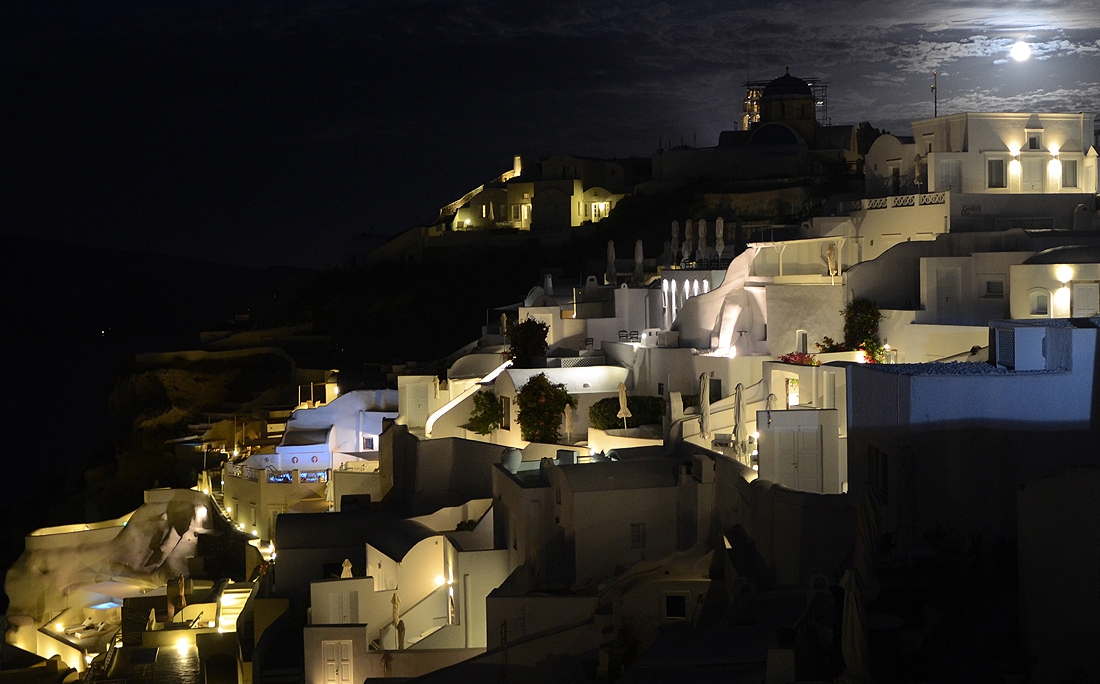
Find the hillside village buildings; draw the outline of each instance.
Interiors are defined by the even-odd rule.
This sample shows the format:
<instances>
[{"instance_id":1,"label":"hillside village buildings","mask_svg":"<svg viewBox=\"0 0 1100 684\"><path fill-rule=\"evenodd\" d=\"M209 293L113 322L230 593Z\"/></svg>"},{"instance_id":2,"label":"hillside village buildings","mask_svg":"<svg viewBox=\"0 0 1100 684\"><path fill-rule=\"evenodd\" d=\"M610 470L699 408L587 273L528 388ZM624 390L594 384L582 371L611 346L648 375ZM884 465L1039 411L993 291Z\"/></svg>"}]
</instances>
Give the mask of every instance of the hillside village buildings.
<instances>
[{"instance_id":1,"label":"hillside village buildings","mask_svg":"<svg viewBox=\"0 0 1100 684\"><path fill-rule=\"evenodd\" d=\"M180 643L180 655L235 682L281 673L312 684L401 676L446 681L573 667L586 679L631 677L632 662L660 669L678 640L702 643L723 634L723 648L677 661L680 674L718 666L757 682L807 680L884 666L869 659L867 645L915 654L937 622L925 604L907 603L905 616L886 615L894 568L960 567L981 546L1019 538L1021 635L1041 682L1100 665L1086 648L1067 658L1059 618L1066 610L1097 629L1097 616L1074 603L1075 592L1093 592L1095 557L1058 592L1042 580L1052 554L1069 553L1072 539L1052 531L1071 523L1043 511L1071 467L1095 480L1096 464L1072 448L1015 458L961 437L1007 429L1028 448L1097 428L1095 365L1100 324L1100 226L1093 114L977 113L915 121L911 138L882 135L865 155L865 198L839 201L801 225L794 239L752 241L738 254L727 230L735 217L685 217L670 230L673 258L659 265L638 255L626 269L612 256L604 272L573 289L547 280L534 288L504 326L487 325L477 345L440 376L403 374L394 390L346 392L295 410L278 443L242 454L206 483L210 493L155 491L129 520L90 528L41 531L9 578L9 643L104 676L133 676L143 648ZM429 232L486 232L503 224L527 232L574 226L606 216L640 176L642 163L555 157L532 171L528 161L445 208ZM664 151L647 172L662 183L693 167L726 178L769 149L778 168L808 173L830 164L853 170L860 160L853 130L818 124L810 86L786 74L762 89L759 124L706 150ZM521 427L518 394L540 372L565 388L578 404L560 417L559 444L528 442ZM868 349L819 352L814 366L776 358L844 335L844 308L858 298L878 304L883 364ZM631 397L659 397L665 410L652 424L620 428L593 424L597 402L628 402ZM529 319L546 324L548 353L529 369L507 359L507 327ZM503 414L497 427L481 435L469 423L478 393L489 393ZM108 572L80 553L69 561L57 555L90 542L126 556ZM160 544L136 555L134 521ZM401 259L425 247L419 238L389 247ZM216 555L231 547L235 566L219 566ZM40 561L66 576L34 575ZM1083 520L1099 513L1078 497Z\"/></svg>"}]
</instances>

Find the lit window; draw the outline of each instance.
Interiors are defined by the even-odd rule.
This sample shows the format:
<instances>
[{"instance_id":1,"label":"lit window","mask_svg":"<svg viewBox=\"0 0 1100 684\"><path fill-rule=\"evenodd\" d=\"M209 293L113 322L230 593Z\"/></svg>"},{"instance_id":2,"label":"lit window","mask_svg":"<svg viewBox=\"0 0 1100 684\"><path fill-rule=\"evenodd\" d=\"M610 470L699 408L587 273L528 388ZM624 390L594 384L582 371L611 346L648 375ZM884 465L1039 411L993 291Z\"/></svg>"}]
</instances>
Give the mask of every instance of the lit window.
<instances>
[{"instance_id":1,"label":"lit window","mask_svg":"<svg viewBox=\"0 0 1100 684\"><path fill-rule=\"evenodd\" d=\"M631 548L636 549L645 548L645 523L635 523L630 525L631 530Z\"/></svg>"},{"instance_id":2,"label":"lit window","mask_svg":"<svg viewBox=\"0 0 1100 684\"><path fill-rule=\"evenodd\" d=\"M1007 187L1005 182L1004 163L1004 159L990 159L988 162L988 188L1003 188Z\"/></svg>"},{"instance_id":3,"label":"lit window","mask_svg":"<svg viewBox=\"0 0 1100 684\"><path fill-rule=\"evenodd\" d=\"M1077 160L1066 160L1061 162L1062 170L1061 186L1065 188L1074 188L1078 187Z\"/></svg>"},{"instance_id":4,"label":"lit window","mask_svg":"<svg viewBox=\"0 0 1100 684\"><path fill-rule=\"evenodd\" d=\"M482 218L486 218L487 216L487 205L483 204L481 207L481 212Z\"/></svg>"}]
</instances>

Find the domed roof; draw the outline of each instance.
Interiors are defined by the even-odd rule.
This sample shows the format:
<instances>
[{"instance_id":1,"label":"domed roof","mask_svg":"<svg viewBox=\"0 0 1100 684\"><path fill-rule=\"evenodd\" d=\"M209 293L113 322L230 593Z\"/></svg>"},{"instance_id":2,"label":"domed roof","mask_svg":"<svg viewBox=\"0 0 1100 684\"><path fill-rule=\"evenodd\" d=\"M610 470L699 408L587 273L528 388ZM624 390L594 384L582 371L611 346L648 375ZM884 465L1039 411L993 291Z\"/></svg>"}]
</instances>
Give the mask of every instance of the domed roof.
<instances>
[{"instance_id":1,"label":"domed roof","mask_svg":"<svg viewBox=\"0 0 1100 684\"><path fill-rule=\"evenodd\" d=\"M752 134L750 141L750 145L754 146L769 145L799 145L802 141L796 132L789 127L781 123L769 122L755 129Z\"/></svg>"},{"instance_id":2,"label":"domed roof","mask_svg":"<svg viewBox=\"0 0 1100 684\"><path fill-rule=\"evenodd\" d=\"M1100 263L1100 245L1065 245L1051 248L1038 252L1027 259L1022 263L1031 265L1038 264L1065 264Z\"/></svg>"},{"instance_id":3,"label":"domed roof","mask_svg":"<svg viewBox=\"0 0 1100 684\"><path fill-rule=\"evenodd\" d=\"M789 74L789 67L787 73L773 80L766 85L762 94L762 98L788 96L792 95L813 98L813 94L809 85L804 81Z\"/></svg>"}]
</instances>

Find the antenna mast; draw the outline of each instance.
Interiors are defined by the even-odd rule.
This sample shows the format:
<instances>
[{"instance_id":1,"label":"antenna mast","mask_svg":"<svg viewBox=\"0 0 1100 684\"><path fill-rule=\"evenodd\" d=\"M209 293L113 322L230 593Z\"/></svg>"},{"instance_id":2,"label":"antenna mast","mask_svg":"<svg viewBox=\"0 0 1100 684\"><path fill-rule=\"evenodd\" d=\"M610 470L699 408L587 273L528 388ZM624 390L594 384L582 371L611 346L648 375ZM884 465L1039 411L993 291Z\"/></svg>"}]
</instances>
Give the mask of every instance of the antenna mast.
<instances>
[{"instance_id":1,"label":"antenna mast","mask_svg":"<svg viewBox=\"0 0 1100 684\"><path fill-rule=\"evenodd\" d=\"M938 116L938 103L937 80L937 72L935 69L933 72L933 83L931 87L932 92L934 99L934 118Z\"/></svg>"}]
</instances>

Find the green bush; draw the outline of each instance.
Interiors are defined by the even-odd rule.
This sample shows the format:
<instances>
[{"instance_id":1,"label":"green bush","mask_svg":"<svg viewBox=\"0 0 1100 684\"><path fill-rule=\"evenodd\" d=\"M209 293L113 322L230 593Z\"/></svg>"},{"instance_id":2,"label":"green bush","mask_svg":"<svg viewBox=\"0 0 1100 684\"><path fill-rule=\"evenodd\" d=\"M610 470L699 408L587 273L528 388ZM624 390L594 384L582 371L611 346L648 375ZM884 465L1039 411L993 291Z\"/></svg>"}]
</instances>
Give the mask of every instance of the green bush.
<instances>
[{"instance_id":1,"label":"green bush","mask_svg":"<svg viewBox=\"0 0 1100 684\"><path fill-rule=\"evenodd\" d=\"M544 357L548 348L547 339L549 329L546 324L534 319L529 318L521 322L510 324L507 329L507 335L509 342L509 357L517 368L530 367L531 361L538 357Z\"/></svg>"},{"instance_id":2,"label":"green bush","mask_svg":"<svg viewBox=\"0 0 1100 684\"><path fill-rule=\"evenodd\" d=\"M651 396L628 396L627 404L632 415L627 420L627 428L633 428L644 425L661 423L665 410L665 402L663 398ZM623 420L617 417L619 409L619 401L617 397L610 397L598 401L589 408L589 425L594 428L602 430L619 429L623 428Z\"/></svg>"},{"instance_id":3,"label":"green bush","mask_svg":"<svg viewBox=\"0 0 1100 684\"><path fill-rule=\"evenodd\" d=\"M516 402L518 408L517 421L520 425L522 438L530 442L557 444L559 439L559 428L566 405L576 408L577 402L575 398L568 394L565 385L551 382L544 373L539 373L531 378L517 393Z\"/></svg>"},{"instance_id":4,"label":"green bush","mask_svg":"<svg viewBox=\"0 0 1100 684\"><path fill-rule=\"evenodd\" d=\"M824 337L823 341L815 344L819 352L863 351L869 363L881 363L883 359L883 346L878 334L879 323L882 317L881 313L876 304L868 299L858 298L848 304L842 314L844 318L844 342L838 342L828 337Z\"/></svg>"},{"instance_id":5,"label":"green bush","mask_svg":"<svg viewBox=\"0 0 1100 684\"><path fill-rule=\"evenodd\" d=\"M503 420L503 409L501 403L493 393L488 391L480 391L473 395L474 407L468 421L468 426L478 434L487 435L499 428Z\"/></svg>"}]
</instances>

